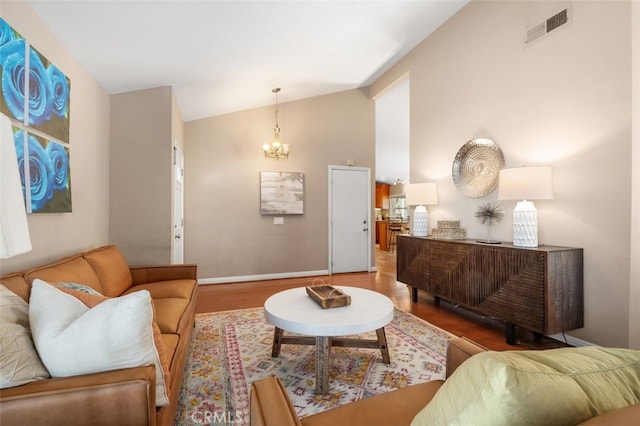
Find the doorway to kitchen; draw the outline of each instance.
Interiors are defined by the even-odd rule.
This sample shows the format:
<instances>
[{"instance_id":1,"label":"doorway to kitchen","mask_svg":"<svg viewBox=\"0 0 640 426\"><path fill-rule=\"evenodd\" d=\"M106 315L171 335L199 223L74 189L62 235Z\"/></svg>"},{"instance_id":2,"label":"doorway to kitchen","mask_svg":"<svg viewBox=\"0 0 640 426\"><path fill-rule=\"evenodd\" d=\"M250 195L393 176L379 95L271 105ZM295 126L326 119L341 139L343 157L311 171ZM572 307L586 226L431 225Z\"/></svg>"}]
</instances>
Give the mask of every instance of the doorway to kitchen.
<instances>
[{"instance_id":1,"label":"doorway to kitchen","mask_svg":"<svg viewBox=\"0 0 640 426\"><path fill-rule=\"evenodd\" d=\"M405 229L410 227L410 213L405 201L404 185L409 183L410 169L410 81L409 74L406 74L375 97L375 166L376 196L375 206L376 234L376 243L378 248L382 250L389 250L392 246L388 240L387 230L390 222L401 222Z\"/></svg>"}]
</instances>

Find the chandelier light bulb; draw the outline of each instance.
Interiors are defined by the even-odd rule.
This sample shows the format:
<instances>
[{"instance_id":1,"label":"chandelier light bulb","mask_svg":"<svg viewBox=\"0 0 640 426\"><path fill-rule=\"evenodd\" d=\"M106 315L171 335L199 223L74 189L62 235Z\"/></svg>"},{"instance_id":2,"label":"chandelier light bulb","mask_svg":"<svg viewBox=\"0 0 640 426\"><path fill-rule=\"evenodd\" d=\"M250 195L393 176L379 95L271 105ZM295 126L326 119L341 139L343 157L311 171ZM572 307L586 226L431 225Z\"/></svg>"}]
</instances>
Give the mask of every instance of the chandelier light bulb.
<instances>
[{"instance_id":1,"label":"chandelier light bulb","mask_svg":"<svg viewBox=\"0 0 640 426\"><path fill-rule=\"evenodd\" d=\"M274 133L274 140L270 143L266 143L262 145L265 157L279 159L284 158L288 158L290 148L289 144L282 144L279 138L280 129L278 123L278 92L282 89L278 88L274 88L272 91L276 96L275 122Z\"/></svg>"}]
</instances>

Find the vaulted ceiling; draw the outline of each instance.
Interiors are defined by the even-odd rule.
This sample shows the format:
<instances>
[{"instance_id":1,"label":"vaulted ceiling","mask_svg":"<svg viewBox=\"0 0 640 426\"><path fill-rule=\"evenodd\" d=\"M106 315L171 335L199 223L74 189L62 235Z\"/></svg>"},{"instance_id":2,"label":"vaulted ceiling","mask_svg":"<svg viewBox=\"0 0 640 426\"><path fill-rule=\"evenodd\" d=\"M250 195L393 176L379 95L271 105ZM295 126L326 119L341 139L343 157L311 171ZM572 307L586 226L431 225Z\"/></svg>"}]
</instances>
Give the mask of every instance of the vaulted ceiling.
<instances>
[{"instance_id":1,"label":"vaulted ceiling","mask_svg":"<svg viewBox=\"0 0 640 426\"><path fill-rule=\"evenodd\" d=\"M183 117L186 121L273 104L272 87L283 87L278 101L285 102L369 85L464 5L469 0L317 1L210 1L173 0L169 1L27 0L43 21L105 90L111 94L161 86L173 86Z\"/></svg>"}]
</instances>

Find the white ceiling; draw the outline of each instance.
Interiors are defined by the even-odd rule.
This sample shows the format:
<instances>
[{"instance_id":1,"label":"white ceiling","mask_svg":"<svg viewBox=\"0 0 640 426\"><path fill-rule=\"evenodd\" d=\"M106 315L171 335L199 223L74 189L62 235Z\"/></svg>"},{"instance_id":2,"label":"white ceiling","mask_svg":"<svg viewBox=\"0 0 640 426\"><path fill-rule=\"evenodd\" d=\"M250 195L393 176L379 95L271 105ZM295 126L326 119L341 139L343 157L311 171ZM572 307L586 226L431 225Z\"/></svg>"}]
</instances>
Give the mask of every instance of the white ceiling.
<instances>
[{"instance_id":1,"label":"white ceiling","mask_svg":"<svg viewBox=\"0 0 640 426\"><path fill-rule=\"evenodd\" d=\"M49 28L108 93L113 94L161 86L173 86L185 121L273 104L275 99L271 91L275 87L283 87L278 101L285 102L369 85L465 4L469 0L317 1L202 1L180 0L165 1L27 0Z\"/></svg>"}]
</instances>

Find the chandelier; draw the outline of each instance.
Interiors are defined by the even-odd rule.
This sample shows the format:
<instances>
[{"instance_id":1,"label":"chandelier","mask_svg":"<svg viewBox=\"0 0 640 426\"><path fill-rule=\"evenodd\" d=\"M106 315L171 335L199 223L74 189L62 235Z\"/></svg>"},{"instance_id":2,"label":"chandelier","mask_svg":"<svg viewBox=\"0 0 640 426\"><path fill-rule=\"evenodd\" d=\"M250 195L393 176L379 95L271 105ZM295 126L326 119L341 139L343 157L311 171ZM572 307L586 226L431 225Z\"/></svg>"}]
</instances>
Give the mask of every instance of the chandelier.
<instances>
[{"instance_id":1,"label":"chandelier","mask_svg":"<svg viewBox=\"0 0 640 426\"><path fill-rule=\"evenodd\" d=\"M275 88L271 91L275 94L276 99L275 122L274 132L274 136L272 141L262 145L265 157L270 158L281 159L288 158L289 152L289 144L282 144L279 137L280 131L278 124L278 94L282 88Z\"/></svg>"}]
</instances>

